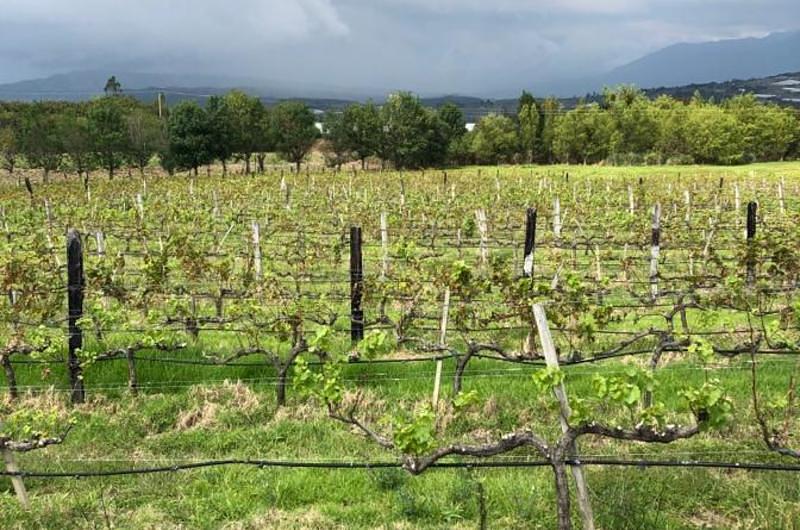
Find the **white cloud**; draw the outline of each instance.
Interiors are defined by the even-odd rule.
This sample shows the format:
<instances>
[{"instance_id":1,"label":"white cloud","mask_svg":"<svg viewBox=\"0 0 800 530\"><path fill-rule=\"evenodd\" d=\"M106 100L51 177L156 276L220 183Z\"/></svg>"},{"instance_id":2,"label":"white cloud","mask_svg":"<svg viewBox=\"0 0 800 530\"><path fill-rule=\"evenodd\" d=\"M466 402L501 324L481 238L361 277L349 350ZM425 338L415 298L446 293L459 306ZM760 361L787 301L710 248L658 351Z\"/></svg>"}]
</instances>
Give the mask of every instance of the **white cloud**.
<instances>
[{"instance_id":1,"label":"white cloud","mask_svg":"<svg viewBox=\"0 0 800 530\"><path fill-rule=\"evenodd\" d=\"M462 13L466 11L497 13L540 13L544 14L563 13L594 13L617 14L637 11L648 3L644 0L374 0L378 3L384 3L399 7L412 7L416 9L445 13Z\"/></svg>"},{"instance_id":2,"label":"white cloud","mask_svg":"<svg viewBox=\"0 0 800 530\"><path fill-rule=\"evenodd\" d=\"M6 28L17 25L42 24L70 27L83 33L134 38L138 36L157 36L162 40L201 44L215 41L218 35L250 38L260 42L279 41L285 39L301 39L316 34L342 35L350 31L330 0L170 0L140 0L116 2L104 0L3 0L0 18Z\"/></svg>"}]
</instances>

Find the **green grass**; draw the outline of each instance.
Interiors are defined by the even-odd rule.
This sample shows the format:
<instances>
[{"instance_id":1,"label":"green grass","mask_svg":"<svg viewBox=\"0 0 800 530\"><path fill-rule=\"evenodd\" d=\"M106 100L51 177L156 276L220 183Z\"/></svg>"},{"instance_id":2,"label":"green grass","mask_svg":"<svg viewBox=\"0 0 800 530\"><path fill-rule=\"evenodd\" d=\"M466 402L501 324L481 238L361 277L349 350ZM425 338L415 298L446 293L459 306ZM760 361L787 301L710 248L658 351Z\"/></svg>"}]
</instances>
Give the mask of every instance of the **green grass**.
<instances>
[{"instance_id":1,"label":"green grass","mask_svg":"<svg viewBox=\"0 0 800 530\"><path fill-rule=\"evenodd\" d=\"M89 479L26 480L34 506L30 512L20 511L6 481L1 481L0 524L5 528L113 527L118 528L432 528L477 527L477 480L484 484L492 528L551 528L554 524L553 490L548 469L432 470L416 478L397 470L324 470L229 467L153 475ZM92 387L124 381L124 364L108 362L88 370L89 403L76 409L80 421L63 445L17 457L23 469L51 470L114 469L220 458L246 458L314 460L389 460L394 457L325 416L322 409L291 394L289 407L277 410L271 385L204 384L147 390L136 399L125 395L125 390L92 392ZM800 518L800 482L788 473L659 468L655 469L589 467L587 474L599 528L776 528L788 528ZM662 447L585 439L580 443L582 454L678 459L779 461L765 453L754 429L749 404L749 372L745 361L734 360L715 371L737 404L736 421L728 428ZM466 415L464 432L500 433L524 424L553 437L558 426L553 408L535 394L527 376L532 368L478 360L469 366L464 390L477 390L488 402ZM346 379L357 379L375 400L375 410L426 399L432 388L433 368L429 363L347 367ZM258 374L230 368L170 367L141 363L141 380L182 381L244 377L269 377L269 369ZM675 361L660 371L661 396L669 406L679 407L675 389L702 382L704 375L693 363ZM576 396L585 393L595 372L609 374L624 368L624 363L568 367L567 389ZM762 390L767 394L784 390L794 363L773 359L761 367ZM64 393L28 398L27 406L55 401L64 406ZM516 370L497 378L494 370ZM380 379L389 372L394 380Z\"/></svg>"}]
</instances>

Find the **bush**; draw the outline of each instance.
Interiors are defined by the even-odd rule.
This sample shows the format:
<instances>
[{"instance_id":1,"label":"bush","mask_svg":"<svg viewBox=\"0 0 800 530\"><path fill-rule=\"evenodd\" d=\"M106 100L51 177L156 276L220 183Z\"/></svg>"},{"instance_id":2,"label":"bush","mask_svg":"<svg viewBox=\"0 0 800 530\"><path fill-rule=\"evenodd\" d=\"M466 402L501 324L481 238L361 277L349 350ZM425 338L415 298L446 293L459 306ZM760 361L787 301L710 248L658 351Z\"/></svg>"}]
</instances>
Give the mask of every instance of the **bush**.
<instances>
[{"instance_id":1,"label":"bush","mask_svg":"<svg viewBox=\"0 0 800 530\"><path fill-rule=\"evenodd\" d=\"M663 163L663 159L659 153L651 151L646 154L644 158L644 164L649 166L654 165L660 165Z\"/></svg>"},{"instance_id":2,"label":"bush","mask_svg":"<svg viewBox=\"0 0 800 530\"><path fill-rule=\"evenodd\" d=\"M667 159L666 162L667 165L690 165L695 163L694 159L691 155L685 154L680 155L675 155Z\"/></svg>"}]
</instances>

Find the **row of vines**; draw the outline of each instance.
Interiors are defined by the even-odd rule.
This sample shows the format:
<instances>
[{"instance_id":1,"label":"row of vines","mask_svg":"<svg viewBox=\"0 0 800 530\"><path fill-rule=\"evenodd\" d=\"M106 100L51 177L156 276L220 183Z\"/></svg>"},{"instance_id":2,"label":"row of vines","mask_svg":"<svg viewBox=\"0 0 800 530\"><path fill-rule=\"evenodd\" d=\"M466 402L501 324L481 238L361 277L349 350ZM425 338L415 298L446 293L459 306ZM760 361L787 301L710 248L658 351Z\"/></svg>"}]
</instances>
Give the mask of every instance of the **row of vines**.
<instances>
[{"instance_id":1,"label":"row of vines","mask_svg":"<svg viewBox=\"0 0 800 530\"><path fill-rule=\"evenodd\" d=\"M165 382L139 380L138 366L154 362L213 367L253 366L275 385L278 407L309 400L326 408L329 415L398 457L406 470L417 475L443 459L495 457L512 451L541 459L553 468L560 528L571 527L568 469L572 466L583 525L593 527L590 504L581 493L578 440L585 438L664 444L729 429L751 411L755 438L775 459L800 459L794 377L800 344L800 247L798 178L762 174L622 175L606 172L485 168L451 172L306 174L130 180L88 186L76 181L33 187L3 186L0 216L0 356L8 397L0 439L5 449L23 451L60 443L75 423L62 415L13 407L20 394L55 388L76 396L76 380L69 384L62 369L68 361L67 231L80 233L84 271L80 347L73 349L81 393L127 391L135 395ZM470 420L486 397L470 387L473 365L524 368L532 384L532 416L558 419L550 425L491 426L491 436L472 440ZM434 398L404 403L385 417L376 414L369 402L382 382L346 377L348 365L385 366L436 361ZM93 372L108 362L128 363L128 379L115 387L92 386ZM735 400L720 373L745 374L747 401ZM571 373L590 366L590 383L570 392ZM352 227L360 227L360 269L354 278ZM679 370L704 374L682 385ZM767 392L760 388L761 366L772 382ZM447 399L438 399L441 377L447 382ZM352 340L354 328L364 329L363 339Z\"/></svg>"}]
</instances>

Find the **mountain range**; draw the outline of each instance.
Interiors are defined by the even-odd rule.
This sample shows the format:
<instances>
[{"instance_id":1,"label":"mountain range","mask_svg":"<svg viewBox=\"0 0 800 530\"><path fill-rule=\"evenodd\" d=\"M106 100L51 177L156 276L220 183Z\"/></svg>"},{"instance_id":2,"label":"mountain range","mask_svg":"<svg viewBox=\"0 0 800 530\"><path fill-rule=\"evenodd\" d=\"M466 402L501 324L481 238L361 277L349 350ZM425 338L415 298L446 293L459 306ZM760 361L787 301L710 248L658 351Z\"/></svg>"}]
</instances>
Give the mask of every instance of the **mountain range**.
<instances>
[{"instance_id":1,"label":"mountain range","mask_svg":"<svg viewBox=\"0 0 800 530\"><path fill-rule=\"evenodd\" d=\"M763 38L744 38L669 46L598 76L565 80L530 80L529 85L536 96L558 95L568 106L582 96L591 98L606 86L631 84L644 88L653 95L664 93L685 97L695 91L721 98L744 92L754 92L779 103L800 105L800 84L794 87L794 81L800 79L800 65L800 31L772 33ZM236 87L260 97L268 104L284 99L302 99L321 110L371 98L380 101L391 90L376 88L367 89L319 85L302 86L288 82L250 77L230 77L200 74L182 75L166 73L111 72L105 71L78 71L58 74L45 78L0 84L0 100L62 99L67 100L83 100L100 95L107 78L113 73L122 84L125 92L144 100L153 100L159 92L165 93L168 103L183 99L205 100L209 95L223 93ZM445 101L453 101L466 110L483 113L488 109L504 109L516 100L496 100L450 95L423 98L427 105L436 106ZM524 87L509 87L511 94ZM461 87L457 92L468 93L468 87Z\"/></svg>"}]
</instances>

